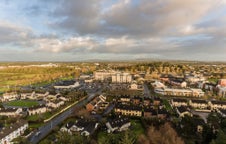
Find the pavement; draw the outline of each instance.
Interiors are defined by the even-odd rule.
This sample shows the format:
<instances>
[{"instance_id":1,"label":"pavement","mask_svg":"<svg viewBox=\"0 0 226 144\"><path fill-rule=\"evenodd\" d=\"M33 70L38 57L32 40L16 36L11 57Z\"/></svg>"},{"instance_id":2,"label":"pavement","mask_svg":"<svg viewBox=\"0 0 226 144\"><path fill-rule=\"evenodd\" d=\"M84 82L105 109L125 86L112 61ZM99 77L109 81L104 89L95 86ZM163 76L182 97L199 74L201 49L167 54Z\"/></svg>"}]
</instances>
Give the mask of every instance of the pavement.
<instances>
[{"instance_id":1,"label":"pavement","mask_svg":"<svg viewBox=\"0 0 226 144\"><path fill-rule=\"evenodd\" d=\"M32 133L28 138L28 139L32 144L36 144L49 134L54 128L56 126L61 123L67 118L71 115L74 110L81 107L85 105L91 100L98 94L101 94L101 90L98 90L98 91L90 93L88 93L88 97L85 99L79 102L70 108L60 114L48 122L43 126L38 128L38 130Z\"/></svg>"}]
</instances>

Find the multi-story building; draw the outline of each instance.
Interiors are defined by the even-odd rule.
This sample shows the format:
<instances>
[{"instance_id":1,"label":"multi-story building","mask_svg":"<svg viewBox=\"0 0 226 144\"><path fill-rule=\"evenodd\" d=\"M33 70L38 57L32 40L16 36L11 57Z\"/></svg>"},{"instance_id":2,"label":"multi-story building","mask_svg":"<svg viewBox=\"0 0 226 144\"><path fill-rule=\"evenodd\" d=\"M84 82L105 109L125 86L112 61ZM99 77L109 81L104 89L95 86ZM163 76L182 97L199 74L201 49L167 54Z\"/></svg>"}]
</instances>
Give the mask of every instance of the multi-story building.
<instances>
[{"instance_id":1,"label":"multi-story building","mask_svg":"<svg viewBox=\"0 0 226 144\"><path fill-rule=\"evenodd\" d=\"M114 73L115 75L115 71L98 71L94 72L94 78L95 80L99 80L104 81L102 80L110 79L111 78Z\"/></svg>"},{"instance_id":2,"label":"multi-story building","mask_svg":"<svg viewBox=\"0 0 226 144\"><path fill-rule=\"evenodd\" d=\"M115 83L128 83L132 82L132 75L131 75L128 73L115 73L117 74L113 74L112 77L112 82Z\"/></svg>"},{"instance_id":3,"label":"multi-story building","mask_svg":"<svg viewBox=\"0 0 226 144\"><path fill-rule=\"evenodd\" d=\"M187 106L188 106L188 101L185 99L179 99L173 98L175 99L171 99L171 103L173 107Z\"/></svg>"},{"instance_id":4,"label":"multi-story building","mask_svg":"<svg viewBox=\"0 0 226 144\"><path fill-rule=\"evenodd\" d=\"M31 115L41 114L47 112L47 107L44 105L40 105L38 106L32 107L28 109L28 114Z\"/></svg>"},{"instance_id":5,"label":"multi-story building","mask_svg":"<svg viewBox=\"0 0 226 144\"><path fill-rule=\"evenodd\" d=\"M11 92L13 93L4 93L2 97L1 98L2 103L3 102L6 101L10 101L15 100L19 98L19 95L17 93Z\"/></svg>"},{"instance_id":6,"label":"multi-story building","mask_svg":"<svg viewBox=\"0 0 226 144\"><path fill-rule=\"evenodd\" d=\"M123 115L131 116L135 116L140 117L142 116L142 107L136 106L121 105L117 105L114 110L115 110L115 113Z\"/></svg>"},{"instance_id":7,"label":"multi-story building","mask_svg":"<svg viewBox=\"0 0 226 144\"><path fill-rule=\"evenodd\" d=\"M15 123L9 126L9 128L4 128L6 127L2 128L2 130L0 132L0 143L3 144L9 144L13 143L11 141L16 138L22 135L24 132L28 127L28 122L23 120L20 120Z\"/></svg>"},{"instance_id":8,"label":"multi-story building","mask_svg":"<svg viewBox=\"0 0 226 144\"><path fill-rule=\"evenodd\" d=\"M204 96L204 92L200 89L181 89L165 88L157 88L153 91L156 91L154 92L162 95L177 96L183 96L196 97L200 97Z\"/></svg>"}]
</instances>

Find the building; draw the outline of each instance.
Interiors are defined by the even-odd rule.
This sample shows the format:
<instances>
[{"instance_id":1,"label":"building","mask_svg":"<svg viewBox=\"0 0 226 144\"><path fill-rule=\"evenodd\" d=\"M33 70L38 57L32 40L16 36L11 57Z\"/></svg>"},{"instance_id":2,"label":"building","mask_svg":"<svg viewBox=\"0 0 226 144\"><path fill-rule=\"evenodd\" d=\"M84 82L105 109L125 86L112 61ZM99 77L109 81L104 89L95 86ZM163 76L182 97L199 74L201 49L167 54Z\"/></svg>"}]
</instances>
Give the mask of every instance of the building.
<instances>
[{"instance_id":1,"label":"building","mask_svg":"<svg viewBox=\"0 0 226 144\"><path fill-rule=\"evenodd\" d=\"M121 115L132 116L141 117L142 115L142 107L136 106L122 105L116 105L114 110L115 112L116 113Z\"/></svg>"},{"instance_id":2,"label":"building","mask_svg":"<svg viewBox=\"0 0 226 144\"><path fill-rule=\"evenodd\" d=\"M131 99L129 95L124 95L126 96L120 96L119 101L123 103L130 103Z\"/></svg>"},{"instance_id":3,"label":"building","mask_svg":"<svg viewBox=\"0 0 226 144\"><path fill-rule=\"evenodd\" d=\"M53 100L55 101L51 101L46 104L48 107L53 108L58 108L63 105L65 104L65 102L61 100Z\"/></svg>"},{"instance_id":4,"label":"building","mask_svg":"<svg viewBox=\"0 0 226 144\"><path fill-rule=\"evenodd\" d=\"M97 80L103 81L107 79L111 79L112 75L116 74L115 73L115 71L107 71L101 70L103 71L98 71L94 72L94 79Z\"/></svg>"},{"instance_id":5,"label":"building","mask_svg":"<svg viewBox=\"0 0 226 144\"><path fill-rule=\"evenodd\" d=\"M211 110L224 109L226 109L226 102L224 101L209 101L209 105L211 108Z\"/></svg>"},{"instance_id":6,"label":"building","mask_svg":"<svg viewBox=\"0 0 226 144\"><path fill-rule=\"evenodd\" d=\"M53 87L56 89L65 89L76 88L80 87L80 86L79 82L73 82L72 80L72 83L67 82L66 84L64 81L64 83L56 85L56 86Z\"/></svg>"},{"instance_id":7,"label":"building","mask_svg":"<svg viewBox=\"0 0 226 144\"><path fill-rule=\"evenodd\" d=\"M122 131L126 130L131 126L131 122L130 122L129 118L118 118L111 120L106 123L106 127L109 129L107 130L109 134L110 133L116 131Z\"/></svg>"},{"instance_id":8,"label":"building","mask_svg":"<svg viewBox=\"0 0 226 144\"><path fill-rule=\"evenodd\" d=\"M40 106L36 106L29 108L28 109L28 114L31 115L41 114L47 112L47 107L44 105L38 105Z\"/></svg>"},{"instance_id":9,"label":"building","mask_svg":"<svg viewBox=\"0 0 226 144\"><path fill-rule=\"evenodd\" d=\"M205 100L190 100L189 103L190 106L197 109L207 109L208 107L208 102Z\"/></svg>"},{"instance_id":10,"label":"building","mask_svg":"<svg viewBox=\"0 0 226 144\"><path fill-rule=\"evenodd\" d=\"M143 104L145 106L150 106L152 101L152 99L148 97L144 97Z\"/></svg>"},{"instance_id":11,"label":"building","mask_svg":"<svg viewBox=\"0 0 226 144\"><path fill-rule=\"evenodd\" d=\"M1 100L2 102L15 100L19 98L19 95L17 93L11 92L13 93L5 93L1 96Z\"/></svg>"},{"instance_id":12,"label":"building","mask_svg":"<svg viewBox=\"0 0 226 144\"><path fill-rule=\"evenodd\" d=\"M21 108L3 108L1 109L0 110L0 116L1 116L16 117L21 115L23 111L23 109Z\"/></svg>"},{"instance_id":13,"label":"building","mask_svg":"<svg viewBox=\"0 0 226 144\"><path fill-rule=\"evenodd\" d=\"M153 90L155 91L154 92L162 95L171 96L180 96L195 97L202 97L204 96L204 92L200 89L181 89L165 88L157 88Z\"/></svg>"},{"instance_id":14,"label":"building","mask_svg":"<svg viewBox=\"0 0 226 144\"><path fill-rule=\"evenodd\" d=\"M11 141L16 138L22 135L24 132L28 127L28 122L23 120L19 120L15 123L10 125L9 128L4 128L6 127L2 128L2 130L0 132L0 143L3 144L11 144Z\"/></svg>"},{"instance_id":15,"label":"building","mask_svg":"<svg viewBox=\"0 0 226 144\"><path fill-rule=\"evenodd\" d=\"M112 77L112 83L131 83L132 81L132 75L131 75L128 73L115 73L117 74L113 74Z\"/></svg>"},{"instance_id":16,"label":"building","mask_svg":"<svg viewBox=\"0 0 226 144\"><path fill-rule=\"evenodd\" d=\"M185 99L184 99L175 98L171 99L171 105L174 107L187 106L188 106L188 101Z\"/></svg>"},{"instance_id":17,"label":"building","mask_svg":"<svg viewBox=\"0 0 226 144\"><path fill-rule=\"evenodd\" d=\"M157 110L152 108L153 107L145 107L144 110L143 116L146 118L150 118L157 117Z\"/></svg>"},{"instance_id":18,"label":"building","mask_svg":"<svg viewBox=\"0 0 226 144\"><path fill-rule=\"evenodd\" d=\"M142 100L142 98L138 96L135 96L132 100L132 101L134 105L138 105L141 104Z\"/></svg>"}]
</instances>

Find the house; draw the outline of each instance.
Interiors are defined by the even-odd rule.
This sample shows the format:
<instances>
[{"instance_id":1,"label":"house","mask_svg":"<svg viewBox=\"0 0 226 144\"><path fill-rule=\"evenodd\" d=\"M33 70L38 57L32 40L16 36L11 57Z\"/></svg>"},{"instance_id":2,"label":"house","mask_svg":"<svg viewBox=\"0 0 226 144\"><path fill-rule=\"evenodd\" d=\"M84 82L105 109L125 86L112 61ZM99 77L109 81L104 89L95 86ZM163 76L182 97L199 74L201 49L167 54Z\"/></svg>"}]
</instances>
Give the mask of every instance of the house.
<instances>
[{"instance_id":1,"label":"house","mask_svg":"<svg viewBox=\"0 0 226 144\"><path fill-rule=\"evenodd\" d=\"M91 102L86 105L86 109L90 112L94 110L96 103L97 102L93 101Z\"/></svg>"},{"instance_id":2,"label":"house","mask_svg":"<svg viewBox=\"0 0 226 144\"><path fill-rule=\"evenodd\" d=\"M151 105L152 99L147 97L144 97L143 104L144 106L148 106Z\"/></svg>"},{"instance_id":3,"label":"house","mask_svg":"<svg viewBox=\"0 0 226 144\"><path fill-rule=\"evenodd\" d=\"M176 107L176 111L179 116L180 117L184 117L185 115L189 116L193 116L193 115L190 111L190 109L186 106L178 106L180 107Z\"/></svg>"},{"instance_id":4,"label":"house","mask_svg":"<svg viewBox=\"0 0 226 144\"><path fill-rule=\"evenodd\" d=\"M187 99L184 99L174 98L172 99L171 100L171 105L174 107L187 106L188 106L188 102Z\"/></svg>"},{"instance_id":5,"label":"house","mask_svg":"<svg viewBox=\"0 0 226 144\"><path fill-rule=\"evenodd\" d=\"M157 117L160 119L165 119L169 114L166 109L162 108L163 109L158 109L157 113Z\"/></svg>"},{"instance_id":6,"label":"house","mask_svg":"<svg viewBox=\"0 0 226 144\"><path fill-rule=\"evenodd\" d=\"M131 122L130 122L129 118L123 117L122 118L118 118L111 120L106 123L106 127L109 129L107 130L109 134L110 133L116 131L122 131L126 130L131 126Z\"/></svg>"},{"instance_id":7,"label":"house","mask_svg":"<svg viewBox=\"0 0 226 144\"><path fill-rule=\"evenodd\" d=\"M130 96L126 95L127 96L120 96L119 101L123 103L130 103Z\"/></svg>"},{"instance_id":8,"label":"house","mask_svg":"<svg viewBox=\"0 0 226 144\"><path fill-rule=\"evenodd\" d=\"M13 143L11 141L16 138L22 135L24 132L28 127L28 122L23 120L18 120L17 122L12 124L7 128L5 128L5 127L1 129L0 134L0 143L3 144L9 144Z\"/></svg>"},{"instance_id":9,"label":"house","mask_svg":"<svg viewBox=\"0 0 226 144\"><path fill-rule=\"evenodd\" d=\"M61 100L54 100L56 101L51 101L46 104L48 107L53 108L58 108L63 105L65 104L65 102Z\"/></svg>"},{"instance_id":10,"label":"house","mask_svg":"<svg viewBox=\"0 0 226 144\"><path fill-rule=\"evenodd\" d=\"M114 110L115 112L115 113L123 115L131 116L135 116L140 117L142 116L142 107L138 106L128 105L123 105L119 104L121 105L116 105Z\"/></svg>"},{"instance_id":11,"label":"house","mask_svg":"<svg viewBox=\"0 0 226 144\"><path fill-rule=\"evenodd\" d=\"M134 82L135 83L132 83L129 87L130 90L142 90L143 88L143 86L142 85L138 85L138 84Z\"/></svg>"},{"instance_id":12,"label":"house","mask_svg":"<svg viewBox=\"0 0 226 144\"><path fill-rule=\"evenodd\" d=\"M94 133L94 132L97 128L99 124L97 122L89 120L84 119L80 119L75 122L71 122L73 121L68 122L65 126L61 128L61 131L65 131L71 133L75 132L79 132L80 134L85 136L89 136Z\"/></svg>"},{"instance_id":13,"label":"house","mask_svg":"<svg viewBox=\"0 0 226 144\"><path fill-rule=\"evenodd\" d=\"M20 116L23 111L23 109L21 108L3 108L1 109L0 110L0 116L4 116L13 117Z\"/></svg>"},{"instance_id":14,"label":"house","mask_svg":"<svg viewBox=\"0 0 226 144\"><path fill-rule=\"evenodd\" d=\"M209 105L211 109L211 110L222 109L226 109L226 101L217 101L213 100L215 101L209 101Z\"/></svg>"},{"instance_id":15,"label":"house","mask_svg":"<svg viewBox=\"0 0 226 144\"><path fill-rule=\"evenodd\" d=\"M109 102L103 102L101 103L100 104L99 108L100 110L104 110L109 106Z\"/></svg>"},{"instance_id":16,"label":"house","mask_svg":"<svg viewBox=\"0 0 226 144\"><path fill-rule=\"evenodd\" d=\"M106 96L101 95L99 96L94 99L89 103L86 105L86 109L90 112L94 110L98 110L101 106L104 106L102 104L106 105L107 104L106 101Z\"/></svg>"},{"instance_id":17,"label":"house","mask_svg":"<svg viewBox=\"0 0 226 144\"><path fill-rule=\"evenodd\" d=\"M98 127L99 124L93 121L91 122L89 122L88 125L87 124L84 128L84 130L82 130L81 135L85 136L89 136L93 134Z\"/></svg>"},{"instance_id":18,"label":"house","mask_svg":"<svg viewBox=\"0 0 226 144\"><path fill-rule=\"evenodd\" d=\"M143 116L146 118L150 118L157 117L157 110L155 109L152 108L154 107L146 107L144 108L144 112Z\"/></svg>"},{"instance_id":19,"label":"house","mask_svg":"<svg viewBox=\"0 0 226 144\"><path fill-rule=\"evenodd\" d=\"M132 100L132 101L134 105L138 105L142 102L142 98L138 97L140 96L135 96Z\"/></svg>"},{"instance_id":20,"label":"house","mask_svg":"<svg viewBox=\"0 0 226 144\"><path fill-rule=\"evenodd\" d=\"M159 97L155 97L153 101L153 105L155 106L159 106L160 105L162 101Z\"/></svg>"},{"instance_id":21,"label":"house","mask_svg":"<svg viewBox=\"0 0 226 144\"><path fill-rule=\"evenodd\" d=\"M136 83L132 83L130 86L130 89L133 90L137 90L138 89L138 85Z\"/></svg>"},{"instance_id":22,"label":"house","mask_svg":"<svg viewBox=\"0 0 226 144\"><path fill-rule=\"evenodd\" d=\"M5 93L1 96L1 100L2 102L15 100L19 98L19 95L17 93L11 92L13 93Z\"/></svg>"},{"instance_id":23,"label":"house","mask_svg":"<svg viewBox=\"0 0 226 144\"><path fill-rule=\"evenodd\" d=\"M197 109L207 109L208 108L208 104L206 100L201 100L195 99L197 100L190 100L189 103L190 106Z\"/></svg>"},{"instance_id":24,"label":"house","mask_svg":"<svg viewBox=\"0 0 226 144\"><path fill-rule=\"evenodd\" d=\"M40 106L36 106L28 108L28 114L31 115L41 114L47 112L47 107L44 105L38 105Z\"/></svg>"}]
</instances>

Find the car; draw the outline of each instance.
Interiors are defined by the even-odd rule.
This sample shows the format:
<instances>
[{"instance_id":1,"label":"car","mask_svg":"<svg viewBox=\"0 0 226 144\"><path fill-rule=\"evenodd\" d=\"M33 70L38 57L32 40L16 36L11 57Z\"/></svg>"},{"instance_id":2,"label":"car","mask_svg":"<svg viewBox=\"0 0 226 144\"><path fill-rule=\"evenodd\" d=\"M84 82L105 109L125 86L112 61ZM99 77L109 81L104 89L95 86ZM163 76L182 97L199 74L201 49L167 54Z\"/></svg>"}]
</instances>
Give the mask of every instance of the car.
<instances>
[{"instance_id":1,"label":"car","mask_svg":"<svg viewBox=\"0 0 226 144\"><path fill-rule=\"evenodd\" d=\"M35 136L39 136L41 133L39 130L35 135Z\"/></svg>"}]
</instances>

